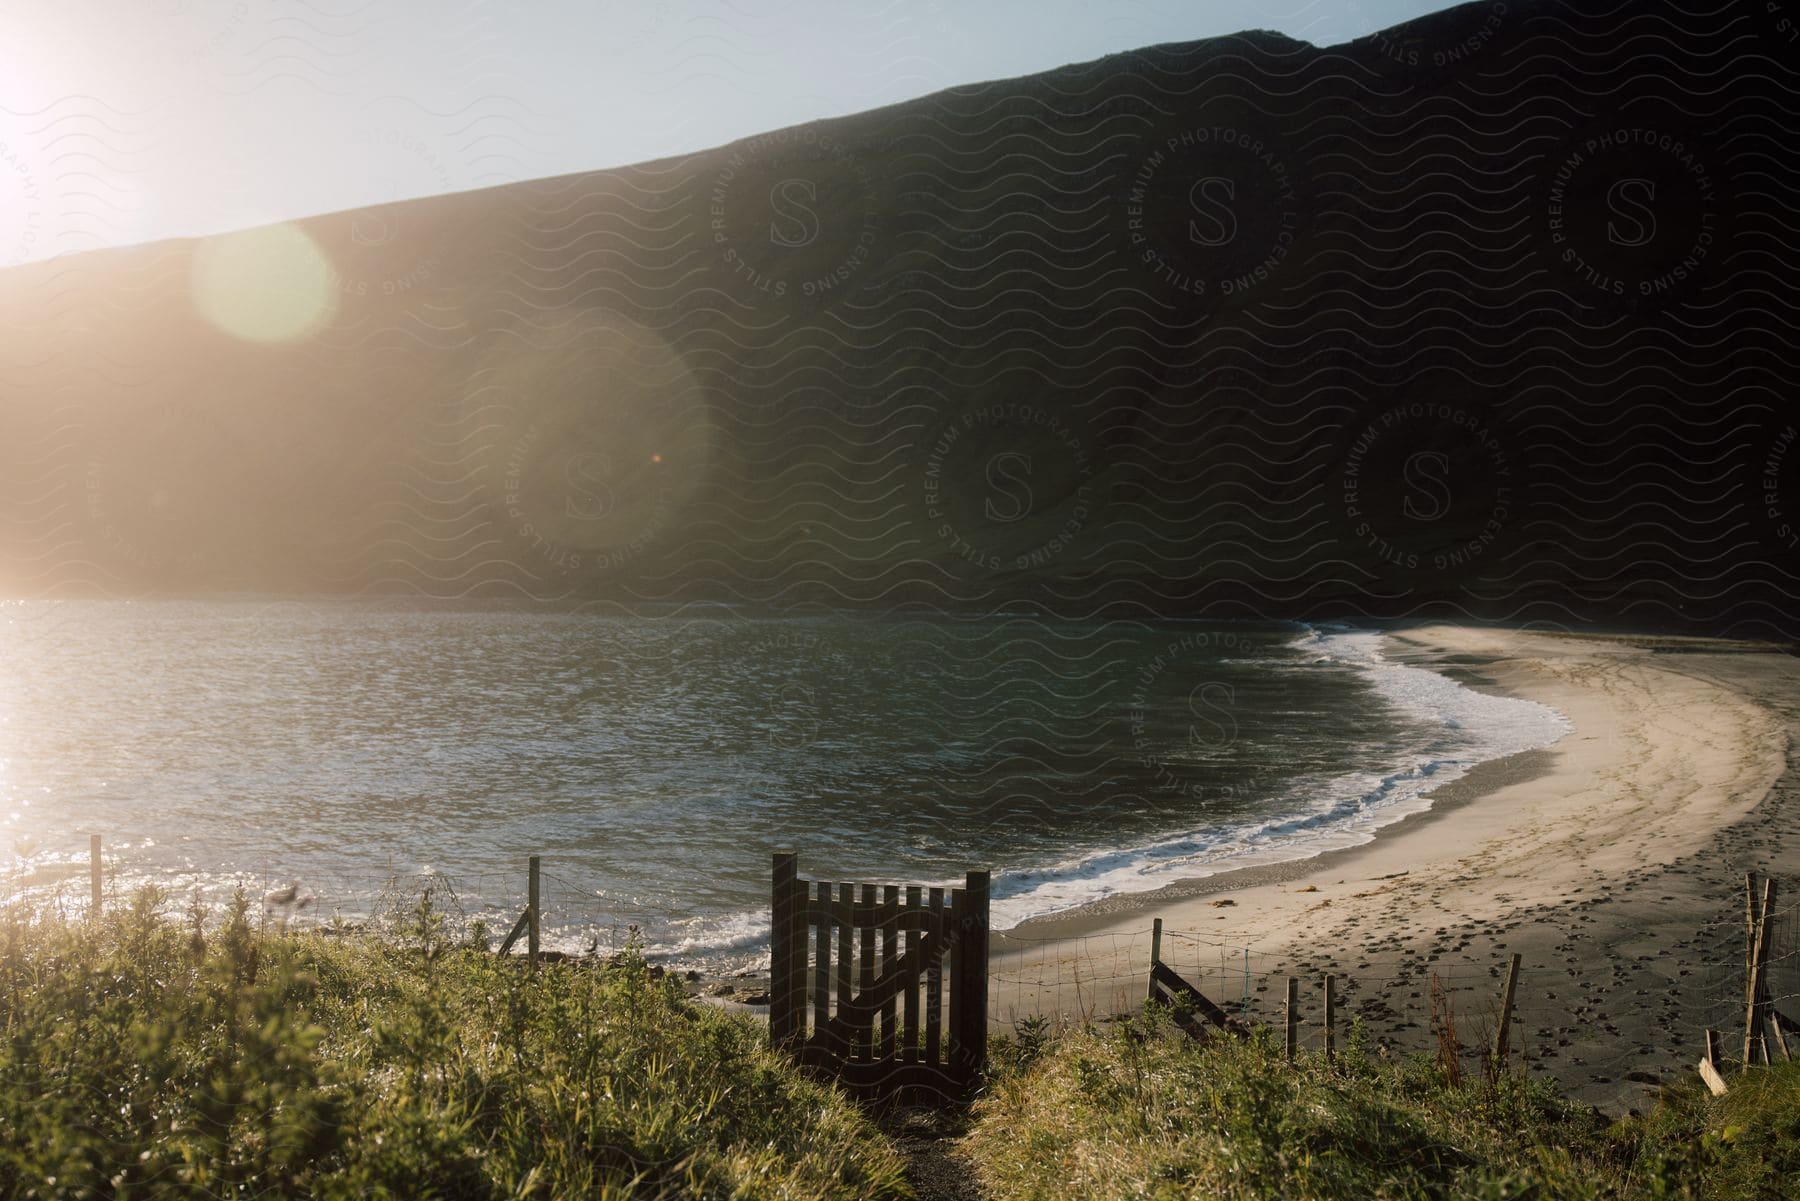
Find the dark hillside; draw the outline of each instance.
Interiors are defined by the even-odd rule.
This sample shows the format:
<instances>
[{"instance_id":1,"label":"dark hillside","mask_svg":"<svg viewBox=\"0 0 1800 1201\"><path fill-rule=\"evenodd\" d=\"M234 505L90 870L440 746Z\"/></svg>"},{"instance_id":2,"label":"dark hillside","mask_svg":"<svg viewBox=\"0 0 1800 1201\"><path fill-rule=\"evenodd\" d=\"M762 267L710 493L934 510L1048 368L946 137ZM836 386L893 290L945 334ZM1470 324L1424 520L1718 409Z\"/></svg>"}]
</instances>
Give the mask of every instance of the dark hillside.
<instances>
[{"instance_id":1,"label":"dark hillside","mask_svg":"<svg viewBox=\"0 0 1800 1201\"><path fill-rule=\"evenodd\" d=\"M0 275L0 586L13 593L257 591L597 599L637 605L703 599L984 609L1026 602L1059 614L1424 615L1693 625L1745 635L1793 634L1800 550L1794 218L1800 182L1791 151L1800 55L1779 5L1743 0L1700 11L1648 0L1475 3L1328 50L1261 33L1148 49L1025 79L983 84L668 161L315 218L287 230L84 254Z\"/></svg>"}]
</instances>

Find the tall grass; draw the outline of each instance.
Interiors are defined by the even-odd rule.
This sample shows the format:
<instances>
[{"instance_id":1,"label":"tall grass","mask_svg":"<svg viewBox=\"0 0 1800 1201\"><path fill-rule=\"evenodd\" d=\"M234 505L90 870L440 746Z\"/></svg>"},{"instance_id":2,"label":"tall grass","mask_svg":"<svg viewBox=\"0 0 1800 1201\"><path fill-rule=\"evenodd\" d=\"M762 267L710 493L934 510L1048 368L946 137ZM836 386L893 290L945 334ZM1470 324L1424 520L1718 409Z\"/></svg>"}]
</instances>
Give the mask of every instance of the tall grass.
<instances>
[{"instance_id":1,"label":"tall grass","mask_svg":"<svg viewBox=\"0 0 1800 1201\"><path fill-rule=\"evenodd\" d=\"M671 1197L855 1199L905 1197L900 1160L863 1115L836 1092L808 1081L766 1050L760 1026L689 1002L629 952L610 966L551 965L536 974L451 941L427 898L399 934L381 940L259 930L242 899L222 922L170 916L157 893L142 892L127 909L89 924L20 911L0 915L0 1198L572 1198Z\"/></svg>"},{"instance_id":2,"label":"tall grass","mask_svg":"<svg viewBox=\"0 0 1800 1201\"><path fill-rule=\"evenodd\" d=\"M691 1003L629 951L611 963L553 964L534 974L458 941L426 895L382 938L285 933L259 928L242 899L222 921L196 910L179 916L148 890L100 922L71 922L21 909L0 914L0 1201L28 1198L589 1198L878 1199L907 1197L899 1154L858 1109L766 1050L764 1027ZM1385 1059L1354 1029L1334 1063L1309 1054L1290 1065L1270 1035L1199 1046L1154 1012L1104 1033L1028 1023L993 1049L996 1072L962 1149L993 1201L1220 1199L1300 1201L1688 1198L1692 1201L1788 1201L1800 1176L1800 1064L1736 1076L1726 1099L1678 1087L1646 1118L1614 1122L1560 1099L1550 1084L1504 1073L1453 1079L1440 1058Z\"/></svg>"},{"instance_id":3,"label":"tall grass","mask_svg":"<svg viewBox=\"0 0 1800 1201\"><path fill-rule=\"evenodd\" d=\"M1615 1122L1561 1099L1551 1084L1514 1074L1454 1080L1436 1056L1391 1060L1369 1051L1358 1029L1333 1064L1309 1053L1291 1065L1266 1030L1246 1043L1224 1040L1201 1047L1152 1014L1107 1033L1077 1032L996 1059L1008 1067L979 1106L967 1149L993 1201L1154 1201L1187 1197L1251 1201L1482 1199L1692 1198L1725 1201L1791 1201L1800 1178L1800 1064L1744 1075L1723 1103L1683 1084L1647 1118Z\"/></svg>"}]
</instances>

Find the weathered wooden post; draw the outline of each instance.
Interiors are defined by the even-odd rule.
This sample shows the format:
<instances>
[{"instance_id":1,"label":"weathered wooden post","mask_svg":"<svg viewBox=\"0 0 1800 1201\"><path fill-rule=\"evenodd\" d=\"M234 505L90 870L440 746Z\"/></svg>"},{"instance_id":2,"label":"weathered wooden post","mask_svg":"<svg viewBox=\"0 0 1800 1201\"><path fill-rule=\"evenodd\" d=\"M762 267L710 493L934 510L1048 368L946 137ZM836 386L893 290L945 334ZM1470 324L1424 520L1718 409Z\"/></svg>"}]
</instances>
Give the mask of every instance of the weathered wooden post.
<instances>
[{"instance_id":1,"label":"weathered wooden post","mask_svg":"<svg viewBox=\"0 0 1800 1201\"><path fill-rule=\"evenodd\" d=\"M102 916L103 902L102 835L92 834L90 839L91 899L91 916L96 919Z\"/></svg>"},{"instance_id":2,"label":"weathered wooden post","mask_svg":"<svg viewBox=\"0 0 1800 1201\"><path fill-rule=\"evenodd\" d=\"M772 1047L781 1048L789 1046L794 1039L799 1003L799 983L795 978L793 949L796 938L793 919L796 907L797 855L791 852L776 852L773 857L771 908L770 1036Z\"/></svg>"},{"instance_id":3,"label":"weathered wooden post","mask_svg":"<svg viewBox=\"0 0 1800 1201\"><path fill-rule=\"evenodd\" d=\"M1748 871L1745 875L1745 983L1744 997L1747 1011L1754 1005L1753 985L1755 952L1757 938L1757 912L1758 902L1755 873ZM1746 1066L1750 1063L1754 1048L1752 1031L1746 1029L1742 1060Z\"/></svg>"},{"instance_id":4,"label":"weathered wooden post","mask_svg":"<svg viewBox=\"0 0 1800 1201\"><path fill-rule=\"evenodd\" d=\"M1516 952L1511 955L1507 974L1503 988L1492 1054L1497 1069L1504 1069L1508 1057L1510 1022L1515 999L1517 981L1521 963L1521 954Z\"/></svg>"},{"instance_id":5,"label":"weathered wooden post","mask_svg":"<svg viewBox=\"0 0 1800 1201\"><path fill-rule=\"evenodd\" d=\"M838 1017L850 1016L855 995L855 959L854 954L855 922L855 883L839 881L836 887L835 924L837 951L835 978L835 993ZM846 1061L854 1056L855 1036L853 1028L846 1026L835 1031L831 1045L834 1055Z\"/></svg>"},{"instance_id":6,"label":"weathered wooden post","mask_svg":"<svg viewBox=\"0 0 1800 1201\"><path fill-rule=\"evenodd\" d=\"M1759 947L1756 979L1757 1013L1762 1057L1765 1064L1773 1064L1774 1058L1769 1038L1772 1033L1785 1055L1786 1046L1777 1021L1768 982L1768 968L1776 916L1777 884L1773 876L1765 877L1761 910L1759 916Z\"/></svg>"},{"instance_id":7,"label":"weathered wooden post","mask_svg":"<svg viewBox=\"0 0 1800 1201\"><path fill-rule=\"evenodd\" d=\"M814 932L814 957L812 1010L815 1035L827 1049L835 1047L836 1037L832 1023L832 984L833 978L832 949L835 926L832 883L818 880L813 886L813 901L817 907L817 920Z\"/></svg>"},{"instance_id":8,"label":"weathered wooden post","mask_svg":"<svg viewBox=\"0 0 1800 1201\"><path fill-rule=\"evenodd\" d=\"M926 986L925 1043L927 1064L935 1066L941 1063L944 1038L943 992L943 969L941 956L933 956L926 965ZM947 931L949 918L945 908L945 893L943 887L930 887L927 896L932 930ZM947 934L940 934L940 938L947 938Z\"/></svg>"},{"instance_id":9,"label":"weathered wooden post","mask_svg":"<svg viewBox=\"0 0 1800 1201\"><path fill-rule=\"evenodd\" d=\"M1335 1045L1335 1018L1336 1000L1335 977L1327 973L1324 977L1324 1045L1325 1056L1328 1063L1334 1061Z\"/></svg>"},{"instance_id":10,"label":"weathered wooden post","mask_svg":"<svg viewBox=\"0 0 1800 1201\"><path fill-rule=\"evenodd\" d=\"M1747 877L1751 929L1750 952L1747 964L1746 1021L1744 1044L1744 1066L1749 1067L1759 1059L1764 1063L1770 1062L1769 1051L1761 1028L1764 1015L1763 1000L1767 957L1772 928L1770 918L1776 898L1776 887L1773 877L1764 879L1760 906L1755 896L1755 878L1751 874Z\"/></svg>"},{"instance_id":11,"label":"weathered wooden post","mask_svg":"<svg viewBox=\"0 0 1800 1201\"><path fill-rule=\"evenodd\" d=\"M885 981L893 981L896 976L899 954L900 891L897 885L883 885L880 918L881 957L880 976ZM880 1017L881 1025L879 1059L892 1061L897 1054L898 1016L897 1002L893 992L889 990L881 1006Z\"/></svg>"},{"instance_id":12,"label":"weathered wooden post","mask_svg":"<svg viewBox=\"0 0 1800 1201\"><path fill-rule=\"evenodd\" d=\"M920 928L919 918L923 911L922 886L910 885L905 888L905 911L908 918L904 932L904 961L907 966L904 985L902 1014L901 1057L904 1062L918 1062L920 1058L920 989L924 975L921 970L919 948L925 933Z\"/></svg>"},{"instance_id":13,"label":"weathered wooden post","mask_svg":"<svg viewBox=\"0 0 1800 1201\"><path fill-rule=\"evenodd\" d=\"M973 1086L985 1072L987 1037L987 982L990 873L986 871L967 872L964 886L953 905L958 934L952 966L950 1033L951 1043L950 1066L964 1084Z\"/></svg>"},{"instance_id":14,"label":"weathered wooden post","mask_svg":"<svg viewBox=\"0 0 1800 1201\"><path fill-rule=\"evenodd\" d=\"M876 941L879 922L878 889L871 883L862 883L860 889L860 897L854 908L856 935L859 953L856 986L858 1000L865 998L872 992L876 979L877 951ZM880 1013L876 1010L859 1016L859 1028L855 1036L855 1057L870 1060L876 1058L876 1027Z\"/></svg>"},{"instance_id":15,"label":"weathered wooden post","mask_svg":"<svg viewBox=\"0 0 1800 1201\"><path fill-rule=\"evenodd\" d=\"M1745 979L1746 1027L1743 1049L1742 1062L1746 1067L1752 1063L1756 1047L1752 1018L1755 1002L1754 973L1758 935L1758 901L1755 872L1747 872L1745 876L1746 900Z\"/></svg>"},{"instance_id":16,"label":"weathered wooden post","mask_svg":"<svg viewBox=\"0 0 1800 1201\"><path fill-rule=\"evenodd\" d=\"M1154 1001L1157 995L1156 967L1160 962L1160 955L1163 927L1163 921L1160 917L1153 920L1152 940L1150 955L1150 977L1147 984L1146 1001Z\"/></svg>"},{"instance_id":17,"label":"weathered wooden post","mask_svg":"<svg viewBox=\"0 0 1800 1201\"><path fill-rule=\"evenodd\" d=\"M1286 980L1285 1015L1285 1056L1290 1062L1295 1058L1297 1047L1297 1027L1298 1023L1297 1002L1298 980L1290 976Z\"/></svg>"},{"instance_id":18,"label":"weathered wooden post","mask_svg":"<svg viewBox=\"0 0 1800 1201\"><path fill-rule=\"evenodd\" d=\"M530 967L535 971L540 965L541 915L540 910L541 891L540 882L540 856L529 857L528 868L528 899L527 918L528 958Z\"/></svg>"}]
</instances>

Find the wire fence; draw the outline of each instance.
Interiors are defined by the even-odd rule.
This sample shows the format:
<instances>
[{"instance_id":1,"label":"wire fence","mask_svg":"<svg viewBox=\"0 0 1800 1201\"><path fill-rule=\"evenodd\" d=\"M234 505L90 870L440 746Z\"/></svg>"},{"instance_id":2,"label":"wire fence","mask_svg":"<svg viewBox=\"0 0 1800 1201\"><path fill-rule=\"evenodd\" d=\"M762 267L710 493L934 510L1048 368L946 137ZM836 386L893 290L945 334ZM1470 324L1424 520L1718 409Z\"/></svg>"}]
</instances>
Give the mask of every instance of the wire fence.
<instances>
[{"instance_id":1,"label":"wire fence","mask_svg":"<svg viewBox=\"0 0 1800 1201\"><path fill-rule=\"evenodd\" d=\"M1676 950L1621 944L1589 949L1552 917L1421 947L1325 947L1310 956L1247 946L1200 931L1162 930L1159 959L1230 1016L1248 1025L1285 1026L1286 979L1298 979L1296 1035L1301 1051L1324 1050L1324 976L1334 977L1336 1045L1342 1047L1354 1024L1378 1054L1437 1053L1449 1038L1472 1055L1493 1043L1510 948L1527 943L1536 949L1522 964L1511 1012L1508 1049L1529 1067L1603 1084L1636 1075L1662 1079L1697 1062L1709 1030L1718 1031L1725 1065L1742 1063L1746 1014L1746 934L1742 916L1716 915ZM264 871L144 874L115 858L103 861L99 887L105 906L125 905L144 883L155 883L172 915L193 904L216 912L241 888L261 922L343 934L405 931L426 899L452 936L496 945L529 902L526 871L321 873L293 882ZM990 1029L1007 1032L1030 1020L1064 1028L1101 1022L1139 1010L1147 993L1153 940L1147 928L1075 938L1033 938L997 931L990 947L988 1003ZM719 976L752 977L767 966L768 913L745 914L739 929L722 932L670 898L620 895L549 867L541 873L540 921L546 950L607 957L635 942L654 960ZM27 900L66 918L81 918L92 906L93 882L86 855L72 852L17 866L0 881L0 906ZM1768 915L1767 991L1776 1011L1800 1016L1800 900L1786 899Z\"/></svg>"},{"instance_id":2,"label":"wire fence","mask_svg":"<svg viewBox=\"0 0 1800 1201\"><path fill-rule=\"evenodd\" d=\"M163 912L172 916L204 915L203 920L217 920L241 891L253 919L265 925L332 934L399 934L417 924L423 905L455 940L498 944L528 904L528 878L523 865L509 870L447 872L435 869L351 873L314 869L297 878L260 868L190 872L168 867L147 868L106 852L97 883L102 904L108 909L130 904L149 887ZM571 955L615 953L648 932L679 933L694 920L671 904L615 895L546 870L540 900L540 922L548 949ZM82 919L93 909L95 885L86 849L79 854L38 854L0 877L0 906L28 904L64 919ZM677 953L675 945L653 948L664 956Z\"/></svg>"},{"instance_id":3,"label":"wire fence","mask_svg":"<svg viewBox=\"0 0 1800 1201\"><path fill-rule=\"evenodd\" d=\"M1453 949L1340 950L1304 957L1239 945L1201 932L1163 929L1159 959L1230 1016L1247 1024L1285 1028L1288 977L1297 979L1297 1041L1300 1051L1325 1050L1325 975L1333 977L1335 1042L1342 1049L1354 1022L1370 1050L1385 1054L1437 1053L1456 1044L1472 1060L1494 1046L1511 948L1527 944L1540 954L1523 958L1511 1007L1506 1049L1516 1062L1598 1087L1623 1081L1660 1082L1693 1068L1705 1049L1707 1030L1719 1033L1724 1065L1742 1065L1747 997L1747 942L1741 921L1714 920L1680 950L1634 950L1616 944L1595 955L1569 937L1566 921L1549 918L1487 935L1464 936ZM1149 984L1151 935L1141 934L1035 941L997 935L990 984L990 1019L1004 1030L1033 1017L1062 1025L1088 1023L1132 1012L1141 1005ZM1789 900L1772 911L1765 974L1772 1006L1788 1016L1800 1015L1800 901ZM1789 1035L1790 1052L1800 1052L1800 1041Z\"/></svg>"}]
</instances>

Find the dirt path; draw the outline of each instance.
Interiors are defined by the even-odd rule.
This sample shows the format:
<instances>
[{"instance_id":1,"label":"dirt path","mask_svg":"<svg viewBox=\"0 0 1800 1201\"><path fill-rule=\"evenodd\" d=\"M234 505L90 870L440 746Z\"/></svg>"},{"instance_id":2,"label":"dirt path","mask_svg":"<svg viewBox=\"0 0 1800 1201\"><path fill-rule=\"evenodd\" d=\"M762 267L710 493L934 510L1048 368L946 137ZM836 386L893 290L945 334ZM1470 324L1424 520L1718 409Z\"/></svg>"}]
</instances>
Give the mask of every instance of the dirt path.
<instances>
[{"instance_id":1,"label":"dirt path","mask_svg":"<svg viewBox=\"0 0 1800 1201\"><path fill-rule=\"evenodd\" d=\"M881 1123L897 1148L908 1160L907 1179L922 1201L983 1201L986 1195L980 1188L971 1165L961 1152L957 1140L962 1131L958 1117L927 1110L907 1110L889 1116Z\"/></svg>"}]
</instances>

